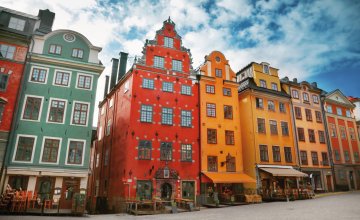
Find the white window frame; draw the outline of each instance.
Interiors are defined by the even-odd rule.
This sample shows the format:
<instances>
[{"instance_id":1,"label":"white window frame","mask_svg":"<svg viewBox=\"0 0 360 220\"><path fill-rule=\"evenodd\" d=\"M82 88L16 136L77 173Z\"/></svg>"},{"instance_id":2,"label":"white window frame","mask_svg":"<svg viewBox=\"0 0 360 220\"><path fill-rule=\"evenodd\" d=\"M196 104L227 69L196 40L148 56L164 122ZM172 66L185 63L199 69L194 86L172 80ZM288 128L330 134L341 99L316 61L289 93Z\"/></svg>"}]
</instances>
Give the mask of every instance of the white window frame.
<instances>
[{"instance_id":1,"label":"white window frame","mask_svg":"<svg viewBox=\"0 0 360 220\"><path fill-rule=\"evenodd\" d=\"M336 114L340 116L343 116L342 109L338 107L336 107ZM339 114L339 110L340 112L342 114Z\"/></svg>"},{"instance_id":2,"label":"white window frame","mask_svg":"<svg viewBox=\"0 0 360 220\"><path fill-rule=\"evenodd\" d=\"M40 66L32 66L30 72L28 82L32 83L43 84L47 84L48 77L49 73L49 68L47 68ZM31 80L33 72L33 70L34 68L46 70L46 71L45 81L43 82L39 82L33 81Z\"/></svg>"},{"instance_id":3,"label":"white window frame","mask_svg":"<svg viewBox=\"0 0 360 220\"><path fill-rule=\"evenodd\" d=\"M12 162L17 163L24 163L28 164L33 163L34 156L37 140L37 136L35 135L18 134L17 134L16 140L15 147L13 154ZM34 138L34 143L32 153L31 160L29 161L19 161L15 160L16 155L18 147L18 142L20 137L30 137Z\"/></svg>"},{"instance_id":4,"label":"white window frame","mask_svg":"<svg viewBox=\"0 0 360 220\"><path fill-rule=\"evenodd\" d=\"M163 68L161 69L165 68L165 58L161 56L154 56L153 61L153 67L158 68ZM162 66L159 66L155 64L155 59L158 58L161 59L157 63L161 64L159 63L162 63ZM162 62L160 62L160 61L162 58Z\"/></svg>"},{"instance_id":5,"label":"white window frame","mask_svg":"<svg viewBox=\"0 0 360 220\"><path fill-rule=\"evenodd\" d=\"M174 39L173 38L164 36L164 46L170 48L174 48Z\"/></svg>"},{"instance_id":6,"label":"white window frame","mask_svg":"<svg viewBox=\"0 0 360 220\"><path fill-rule=\"evenodd\" d=\"M266 74L271 75L270 72L270 65L268 64L262 64L263 69L263 73ZM265 72L265 65L267 68L268 72Z\"/></svg>"},{"instance_id":7,"label":"white window frame","mask_svg":"<svg viewBox=\"0 0 360 220\"><path fill-rule=\"evenodd\" d=\"M70 125L76 126L87 127L88 125L90 111L91 107L90 102L85 102L74 100L73 99L72 111L70 121ZM86 104L88 105L87 117L86 121L86 125L74 124L73 123L73 119L75 108L75 103Z\"/></svg>"},{"instance_id":8,"label":"white window frame","mask_svg":"<svg viewBox=\"0 0 360 220\"><path fill-rule=\"evenodd\" d=\"M80 72L77 73L75 88L77 89L89 91L92 91L93 87L94 79L93 80L93 75L88 74ZM78 80L80 75L84 76L91 77L91 84L89 89L85 88L82 88L78 87Z\"/></svg>"},{"instance_id":9,"label":"white window frame","mask_svg":"<svg viewBox=\"0 0 360 220\"><path fill-rule=\"evenodd\" d=\"M84 164L85 152L86 144L86 140L84 139L77 139L69 138L67 144L66 156L65 161L65 165L74 166L83 166ZM74 141L83 142L82 163L80 164L69 164L68 161L68 154L71 140L72 141Z\"/></svg>"},{"instance_id":10,"label":"white window frame","mask_svg":"<svg viewBox=\"0 0 360 220\"><path fill-rule=\"evenodd\" d=\"M24 31L26 24L26 20L14 17L11 17L9 21L8 28L9 28L20 31ZM11 27L10 24L13 24L16 23L14 27Z\"/></svg>"},{"instance_id":11,"label":"white window frame","mask_svg":"<svg viewBox=\"0 0 360 220\"><path fill-rule=\"evenodd\" d=\"M183 72L183 64L182 60L178 60L174 59L172 61L172 70L175 71L179 72ZM174 68L175 66L176 68L176 69ZM181 67L180 68L180 69L177 68Z\"/></svg>"},{"instance_id":12,"label":"white window frame","mask_svg":"<svg viewBox=\"0 0 360 220\"><path fill-rule=\"evenodd\" d=\"M26 121L36 122L40 122L42 114L43 107L44 101L44 97L42 96L38 96L34 95L26 94L24 100L22 109L21 114L21 120ZM23 118L26 105L27 101L28 96L29 97L40 98L41 100L39 115L38 119L36 120L25 119Z\"/></svg>"},{"instance_id":13,"label":"white window frame","mask_svg":"<svg viewBox=\"0 0 360 220\"><path fill-rule=\"evenodd\" d=\"M331 105L327 105L326 108L326 112L329 113L333 113L332 106Z\"/></svg>"},{"instance_id":14,"label":"white window frame","mask_svg":"<svg viewBox=\"0 0 360 220\"><path fill-rule=\"evenodd\" d=\"M41 147L41 151L39 159L39 164L50 164L57 165L59 164L59 160L61 151L62 142L62 138L59 137L45 136L44 135ZM42 162L43 152L44 151L45 139L54 139L59 140L59 145L57 157L57 161L56 163L48 162Z\"/></svg>"},{"instance_id":15,"label":"white window frame","mask_svg":"<svg viewBox=\"0 0 360 220\"><path fill-rule=\"evenodd\" d=\"M46 123L59 124L65 124L66 114L67 110L68 100L64 99L56 98L51 97L49 100L48 108L46 118ZM61 122L54 122L47 120L50 118L48 117L50 113L51 103L54 100L64 101L65 102L64 113L63 118L63 122L59 123Z\"/></svg>"},{"instance_id":16,"label":"white window frame","mask_svg":"<svg viewBox=\"0 0 360 220\"><path fill-rule=\"evenodd\" d=\"M54 71L54 75L52 85L55 86L63 87L67 87L69 88L71 84L71 82L72 72L70 71L58 69L55 69ZM57 72L59 71L60 72L69 73L69 82L67 86L63 85L59 85L55 84Z\"/></svg>"}]
</instances>

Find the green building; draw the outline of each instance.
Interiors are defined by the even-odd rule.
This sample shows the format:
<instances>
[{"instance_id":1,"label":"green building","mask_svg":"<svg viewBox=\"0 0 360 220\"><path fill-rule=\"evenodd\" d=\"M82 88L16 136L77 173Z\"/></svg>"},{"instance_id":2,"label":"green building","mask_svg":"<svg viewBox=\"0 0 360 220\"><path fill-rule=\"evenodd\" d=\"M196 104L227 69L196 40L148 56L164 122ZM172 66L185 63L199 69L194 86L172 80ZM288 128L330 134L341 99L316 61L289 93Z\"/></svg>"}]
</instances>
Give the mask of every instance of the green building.
<instances>
[{"instance_id":1,"label":"green building","mask_svg":"<svg viewBox=\"0 0 360 220\"><path fill-rule=\"evenodd\" d=\"M85 193L87 186L88 173L92 132L92 126L97 84L98 79L104 68L97 56L101 48L92 45L88 39L79 33L69 30L56 30L44 35L35 35L28 54L18 109L14 121L15 125L9 140L9 149L6 156L6 171L5 182L14 188L35 192L38 198L49 200L60 201L60 209L71 209L74 194L78 192Z\"/></svg>"}]
</instances>

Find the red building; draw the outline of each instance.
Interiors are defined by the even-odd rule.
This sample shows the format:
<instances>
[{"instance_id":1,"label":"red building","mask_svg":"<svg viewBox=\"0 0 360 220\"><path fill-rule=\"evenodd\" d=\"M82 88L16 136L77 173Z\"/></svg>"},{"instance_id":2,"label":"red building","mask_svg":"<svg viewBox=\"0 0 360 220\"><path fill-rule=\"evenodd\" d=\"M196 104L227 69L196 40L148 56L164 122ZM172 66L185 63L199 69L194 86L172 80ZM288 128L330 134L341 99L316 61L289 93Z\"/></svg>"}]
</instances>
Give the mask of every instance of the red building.
<instances>
[{"instance_id":1,"label":"red building","mask_svg":"<svg viewBox=\"0 0 360 220\"><path fill-rule=\"evenodd\" d=\"M196 200L200 192L199 175L199 161L198 92L198 84L192 70L190 50L183 47L181 38L176 32L174 22L169 18L157 32L154 40L147 40L143 48L143 56L135 62L129 71L125 74L127 54L121 52L120 63L118 59L113 59L113 64L110 91L99 105L98 140L95 147L93 195L95 195L97 202L96 206L98 210L122 211L125 199L145 199L160 198L164 200L171 200L175 198L184 198Z\"/></svg>"}]
</instances>

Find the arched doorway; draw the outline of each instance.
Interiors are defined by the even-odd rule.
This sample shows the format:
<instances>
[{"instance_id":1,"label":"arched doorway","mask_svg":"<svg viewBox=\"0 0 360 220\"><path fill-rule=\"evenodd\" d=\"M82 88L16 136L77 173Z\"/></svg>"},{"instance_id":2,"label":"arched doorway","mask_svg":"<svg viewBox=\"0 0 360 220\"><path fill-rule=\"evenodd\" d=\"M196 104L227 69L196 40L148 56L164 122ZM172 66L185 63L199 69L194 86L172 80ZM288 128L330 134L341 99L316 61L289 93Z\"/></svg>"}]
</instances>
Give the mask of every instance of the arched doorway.
<instances>
[{"instance_id":1,"label":"arched doorway","mask_svg":"<svg viewBox=\"0 0 360 220\"><path fill-rule=\"evenodd\" d=\"M172 192L172 188L171 184L167 183L163 183L161 186L161 199L164 200L170 200L171 198Z\"/></svg>"}]
</instances>

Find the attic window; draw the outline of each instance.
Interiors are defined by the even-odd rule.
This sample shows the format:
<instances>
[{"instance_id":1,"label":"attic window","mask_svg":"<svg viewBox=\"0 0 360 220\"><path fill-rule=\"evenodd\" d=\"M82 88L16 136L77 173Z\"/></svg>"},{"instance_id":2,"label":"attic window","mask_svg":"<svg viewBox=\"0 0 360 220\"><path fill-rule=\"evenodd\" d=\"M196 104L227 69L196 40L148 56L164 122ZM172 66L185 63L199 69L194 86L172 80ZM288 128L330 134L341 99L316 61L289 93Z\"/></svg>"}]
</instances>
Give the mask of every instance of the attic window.
<instances>
[{"instance_id":1,"label":"attic window","mask_svg":"<svg viewBox=\"0 0 360 220\"><path fill-rule=\"evenodd\" d=\"M269 65L267 64L263 64L263 72L267 74L270 74Z\"/></svg>"},{"instance_id":2,"label":"attic window","mask_svg":"<svg viewBox=\"0 0 360 220\"><path fill-rule=\"evenodd\" d=\"M19 19L20 18L11 17L10 20L8 28L9 26L9 28L21 31L23 31L25 26L25 20Z\"/></svg>"},{"instance_id":3,"label":"attic window","mask_svg":"<svg viewBox=\"0 0 360 220\"><path fill-rule=\"evenodd\" d=\"M173 38L165 37L164 38L164 46L166 47L173 48Z\"/></svg>"}]
</instances>

